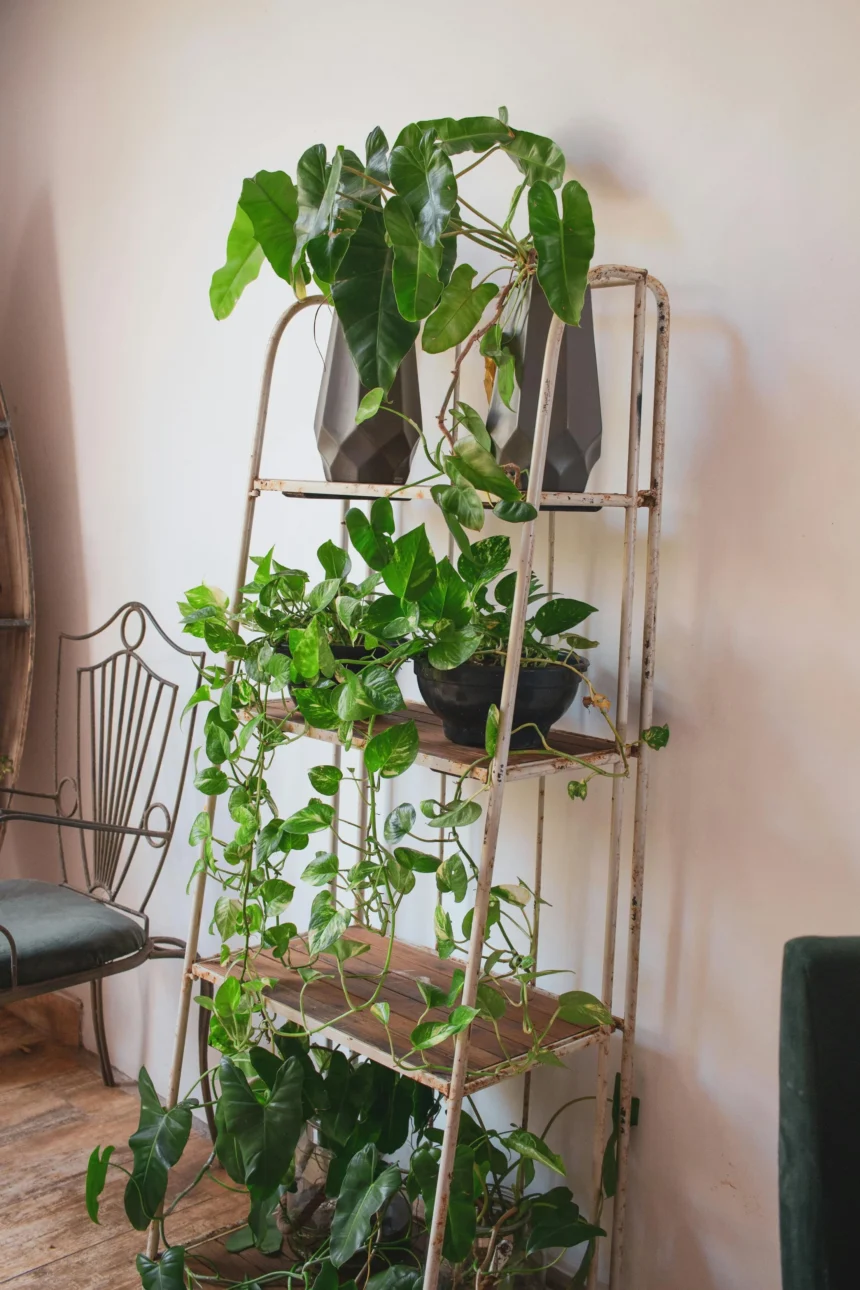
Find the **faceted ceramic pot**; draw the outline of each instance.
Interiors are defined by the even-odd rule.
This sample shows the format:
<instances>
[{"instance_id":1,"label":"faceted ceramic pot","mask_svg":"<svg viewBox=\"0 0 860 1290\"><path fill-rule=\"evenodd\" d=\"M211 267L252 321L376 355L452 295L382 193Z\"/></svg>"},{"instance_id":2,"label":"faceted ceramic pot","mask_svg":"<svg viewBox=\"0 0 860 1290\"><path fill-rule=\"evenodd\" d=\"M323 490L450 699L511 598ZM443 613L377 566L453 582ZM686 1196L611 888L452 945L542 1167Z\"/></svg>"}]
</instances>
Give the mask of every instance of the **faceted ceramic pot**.
<instances>
[{"instance_id":1,"label":"faceted ceramic pot","mask_svg":"<svg viewBox=\"0 0 860 1290\"><path fill-rule=\"evenodd\" d=\"M580 327L566 326L560 354L543 483L543 491L585 492L588 477L600 454L602 422L590 291L586 291ZM511 345L517 365L518 383L512 399L513 410L506 408L495 384L487 421L488 428L499 449L498 459L527 469L530 463L535 422L538 408L545 346L552 314L543 291L534 281L512 324L515 332Z\"/></svg>"},{"instance_id":2,"label":"faceted ceramic pot","mask_svg":"<svg viewBox=\"0 0 860 1290\"><path fill-rule=\"evenodd\" d=\"M315 431L326 479L337 482L400 485L407 481L418 437L414 429L388 408L382 407L375 417L356 426L355 415L361 400L368 391L361 383L340 323L335 316L332 323L315 420ZM386 401L421 426L421 416L416 357L414 347L402 361Z\"/></svg>"},{"instance_id":3,"label":"faceted ceramic pot","mask_svg":"<svg viewBox=\"0 0 860 1290\"><path fill-rule=\"evenodd\" d=\"M441 718L445 735L451 742L477 748L484 748L487 715L492 704L501 704L504 666L468 662L449 670L439 670L430 665L425 654L415 658L415 671L421 695L430 710ZM525 667L520 671L514 711L514 727L533 722L546 738L552 725L562 717L573 701L581 679L568 668L552 664L538 667ZM512 735L511 748L520 750L543 747L535 729L527 729ZM583 672L587 666L586 659L578 658L575 665Z\"/></svg>"}]
</instances>

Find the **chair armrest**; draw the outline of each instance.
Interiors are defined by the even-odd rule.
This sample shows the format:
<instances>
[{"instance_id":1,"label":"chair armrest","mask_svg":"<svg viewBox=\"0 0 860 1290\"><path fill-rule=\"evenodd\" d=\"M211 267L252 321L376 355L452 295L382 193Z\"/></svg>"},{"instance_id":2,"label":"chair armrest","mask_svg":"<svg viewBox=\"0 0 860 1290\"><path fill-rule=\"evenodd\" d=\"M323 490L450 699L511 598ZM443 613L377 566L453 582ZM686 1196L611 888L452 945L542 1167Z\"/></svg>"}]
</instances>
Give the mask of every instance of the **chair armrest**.
<instances>
[{"instance_id":1,"label":"chair armrest","mask_svg":"<svg viewBox=\"0 0 860 1290\"><path fill-rule=\"evenodd\" d=\"M169 840L168 832L81 819L77 817L41 814L19 810L9 810L0 808L0 824L15 821L25 821L63 827L70 827L88 831L143 837L148 839Z\"/></svg>"}]
</instances>

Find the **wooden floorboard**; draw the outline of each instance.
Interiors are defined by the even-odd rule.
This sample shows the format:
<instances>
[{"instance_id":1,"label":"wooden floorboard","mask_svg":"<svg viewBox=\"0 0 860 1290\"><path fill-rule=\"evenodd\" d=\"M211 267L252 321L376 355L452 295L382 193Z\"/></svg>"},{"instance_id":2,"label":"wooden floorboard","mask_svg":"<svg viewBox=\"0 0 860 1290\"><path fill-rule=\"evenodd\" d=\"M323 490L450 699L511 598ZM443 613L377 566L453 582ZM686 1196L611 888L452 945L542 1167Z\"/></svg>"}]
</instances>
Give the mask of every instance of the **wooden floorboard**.
<instances>
[{"instance_id":1,"label":"wooden floorboard","mask_svg":"<svg viewBox=\"0 0 860 1290\"><path fill-rule=\"evenodd\" d=\"M18 1290L139 1290L140 1282L134 1264L145 1237L129 1228L123 1209L121 1176L110 1177L102 1199L99 1226L90 1223L84 1204L84 1183L87 1161L94 1146L117 1145L116 1162L129 1166L131 1155L126 1141L137 1125L138 1105L134 1082L125 1079L115 1090L103 1087L95 1058L83 1051L60 1047L0 1008L0 1285ZM243 1223L247 1209L245 1198L207 1181L180 1205L167 1230L172 1243L189 1245L213 1261L221 1274L238 1280L254 1271L273 1270L278 1264L255 1253L240 1256L227 1254L219 1237ZM194 1131L180 1166L172 1172L170 1194L175 1194L192 1179L210 1153L210 1141L204 1130Z\"/></svg>"}]
</instances>

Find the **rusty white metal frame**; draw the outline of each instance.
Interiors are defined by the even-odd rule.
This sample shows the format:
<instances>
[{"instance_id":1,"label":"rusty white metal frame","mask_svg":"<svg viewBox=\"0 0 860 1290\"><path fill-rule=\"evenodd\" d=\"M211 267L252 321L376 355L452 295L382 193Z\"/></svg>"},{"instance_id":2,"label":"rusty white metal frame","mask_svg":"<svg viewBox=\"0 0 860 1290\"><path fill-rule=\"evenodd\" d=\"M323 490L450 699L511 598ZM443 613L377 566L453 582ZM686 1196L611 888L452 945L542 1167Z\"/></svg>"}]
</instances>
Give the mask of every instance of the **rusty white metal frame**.
<instances>
[{"instance_id":1,"label":"rusty white metal frame","mask_svg":"<svg viewBox=\"0 0 860 1290\"><path fill-rule=\"evenodd\" d=\"M664 286L643 269L607 264L590 270L590 288L634 287L633 336L625 493L571 493L541 492L557 366L564 325L553 317L548 334L530 469L528 498L536 508L551 506L550 579L553 574L555 521L558 510L611 507L625 510L616 718L618 732L626 743L631 716L630 674L639 507L648 510L648 523L639 730L652 724L669 335L669 301ZM624 1011L616 1026L622 1033L618 1177L610 1237L610 1290L621 1290L645 853L651 750L640 744L634 762L636 774ZM496 755L492 767L463 1001L474 1005L479 978L490 893L506 781L515 695L534 552L536 520L522 527ZM246 574L256 499L266 491L297 498L371 499L385 495L401 501L430 499L428 487L403 488L267 478L260 474L271 381L278 348L287 325L303 309L324 303L323 297L310 297L286 310L273 331L267 349L250 470L233 606L239 604ZM447 1116L424 1275L424 1290L437 1290L462 1098L476 1087L468 1078L468 1031L456 1038L454 1062L446 1090ZM625 794L625 780L613 781L602 985L603 1000L611 1008L614 989ZM167 1105L177 1101L206 880L203 870L195 884ZM639 489L647 293L654 297L657 313L650 480L648 489ZM606 1132L610 1036L609 1030L588 1038L598 1041L597 1099L593 1145L593 1215L598 1213L601 1193L601 1171ZM532 772L539 782L535 880L541 883L545 777L562 766L540 764ZM455 768L450 761L426 757L423 763L444 773ZM589 1288L595 1287L599 1259L596 1253L589 1270ZM151 1228L147 1250L152 1257L157 1247L157 1231ZM530 1079L528 1075L522 1115L528 1116ZM506 1076L502 1073L479 1081L482 1088ZM214 817L215 798L206 805ZM384 1054L367 1054L384 1062Z\"/></svg>"}]
</instances>

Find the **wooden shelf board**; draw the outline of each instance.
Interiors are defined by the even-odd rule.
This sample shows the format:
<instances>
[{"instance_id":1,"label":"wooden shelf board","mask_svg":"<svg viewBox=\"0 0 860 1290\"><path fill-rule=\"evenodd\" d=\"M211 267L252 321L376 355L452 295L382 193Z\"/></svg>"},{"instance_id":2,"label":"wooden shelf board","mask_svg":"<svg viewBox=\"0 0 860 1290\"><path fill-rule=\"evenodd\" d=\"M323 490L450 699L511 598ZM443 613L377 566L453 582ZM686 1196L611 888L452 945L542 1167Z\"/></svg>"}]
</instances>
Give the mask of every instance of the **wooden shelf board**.
<instances>
[{"instance_id":1,"label":"wooden shelf board","mask_svg":"<svg viewBox=\"0 0 860 1290\"><path fill-rule=\"evenodd\" d=\"M397 486L390 484L361 484L331 481L314 481L273 478L259 478L254 480L254 488L260 492L277 492L291 498L321 499L328 498L353 501L370 500L390 495L392 501L432 500L429 486ZM632 498L629 494L588 492L577 493L546 491L541 494L541 507L562 510L600 509L604 507L619 507L624 508L649 505L643 494Z\"/></svg>"},{"instance_id":2,"label":"wooden shelf board","mask_svg":"<svg viewBox=\"0 0 860 1290\"><path fill-rule=\"evenodd\" d=\"M453 743L445 737L441 720L420 703L408 701L403 712L376 719L374 729L376 733L411 718L415 721L419 737L419 750L416 763L438 771L459 776L468 773L469 777L485 783L488 776L488 759L479 749ZM621 761L612 741L556 729L550 732L550 742L560 751L582 759L589 765L609 765ZM508 779L515 780L536 778L563 772L576 773L577 764L539 749L538 751L512 752L508 767ZM277 720L287 716L286 729L293 733L300 733L306 729L304 721L291 702L278 700L267 704L267 714ZM307 732L309 737L332 743L338 743L336 732L311 728ZM364 723L355 723L353 746L361 749L367 741Z\"/></svg>"},{"instance_id":3,"label":"wooden shelf board","mask_svg":"<svg viewBox=\"0 0 860 1290\"><path fill-rule=\"evenodd\" d=\"M386 981L376 1001L389 1003L393 1056L383 1026L368 1010L343 1016L345 1004L334 955L322 955L315 966L332 975L306 986L303 997L304 1019L299 1001L303 982L297 972L288 970L267 951L257 951L255 961L257 972L276 981L265 994L275 1014L318 1031L317 1038L327 1038L447 1095L455 1042L451 1040L425 1052L427 1066L420 1065L420 1054L411 1053L410 1035L426 1008L417 985L419 979L449 990L455 968L465 969L465 963L459 959L440 960L432 950L395 939ZM529 1065L527 1040L522 1031L522 1011L511 1002L507 1013L497 1023L504 1049L490 1023L480 1018L471 1027L467 1094L522 1073ZM387 938L360 926L352 926L346 936L369 944L369 951L348 961L347 984L354 1003L371 999L383 969L389 943ZM558 1020L551 1027L544 1047L559 1055L588 1046L602 1034L599 1028L586 1029ZM557 998L541 989L529 990L529 1013L538 1031L546 1028L557 1006ZM218 987L229 972L216 958L193 964L193 975ZM308 961L300 939L293 941L292 962ZM445 1010L432 1010L424 1020L445 1020ZM516 998L513 989L505 986L510 1001Z\"/></svg>"}]
</instances>

